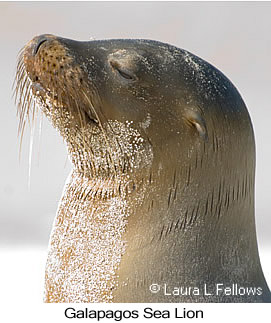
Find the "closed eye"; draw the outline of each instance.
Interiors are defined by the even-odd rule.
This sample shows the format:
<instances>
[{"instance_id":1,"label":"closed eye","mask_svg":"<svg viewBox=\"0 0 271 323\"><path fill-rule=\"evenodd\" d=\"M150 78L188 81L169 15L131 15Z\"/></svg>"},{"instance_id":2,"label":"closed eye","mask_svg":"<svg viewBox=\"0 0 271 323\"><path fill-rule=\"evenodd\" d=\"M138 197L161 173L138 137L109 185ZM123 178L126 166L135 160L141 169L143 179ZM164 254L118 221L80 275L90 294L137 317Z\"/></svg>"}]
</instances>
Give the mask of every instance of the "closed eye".
<instances>
[{"instance_id":1,"label":"closed eye","mask_svg":"<svg viewBox=\"0 0 271 323\"><path fill-rule=\"evenodd\" d=\"M111 60L110 63L114 70L116 70L121 77L127 80L136 80L136 76L130 71L120 66L120 64L118 62Z\"/></svg>"},{"instance_id":2,"label":"closed eye","mask_svg":"<svg viewBox=\"0 0 271 323\"><path fill-rule=\"evenodd\" d=\"M116 69L120 75L126 79L131 80L135 79L134 78L133 76L129 74L125 71L122 70L118 68L116 68Z\"/></svg>"}]
</instances>

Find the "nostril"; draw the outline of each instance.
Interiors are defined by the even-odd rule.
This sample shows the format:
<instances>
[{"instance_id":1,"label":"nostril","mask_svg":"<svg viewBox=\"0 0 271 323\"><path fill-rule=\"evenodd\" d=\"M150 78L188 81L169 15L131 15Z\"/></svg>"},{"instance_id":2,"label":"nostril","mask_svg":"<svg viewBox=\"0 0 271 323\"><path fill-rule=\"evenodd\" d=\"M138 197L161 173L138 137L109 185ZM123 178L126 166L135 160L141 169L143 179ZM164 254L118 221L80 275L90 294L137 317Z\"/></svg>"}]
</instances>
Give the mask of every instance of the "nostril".
<instances>
[{"instance_id":1,"label":"nostril","mask_svg":"<svg viewBox=\"0 0 271 323\"><path fill-rule=\"evenodd\" d=\"M43 37L39 39L33 49L33 55L36 55L37 54L40 47L43 43L47 41L47 38Z\"/></svg>"}]
</instances>

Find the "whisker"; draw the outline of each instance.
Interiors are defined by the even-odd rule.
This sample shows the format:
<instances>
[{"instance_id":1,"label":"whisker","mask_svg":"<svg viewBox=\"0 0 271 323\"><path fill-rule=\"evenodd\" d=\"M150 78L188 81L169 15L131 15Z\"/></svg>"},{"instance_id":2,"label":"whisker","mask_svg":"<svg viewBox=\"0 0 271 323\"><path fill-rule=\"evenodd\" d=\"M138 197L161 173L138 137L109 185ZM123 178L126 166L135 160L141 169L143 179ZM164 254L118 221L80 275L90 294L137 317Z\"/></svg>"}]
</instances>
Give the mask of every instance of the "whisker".
<instances>
[{"instance_id":1,"label":"whisker","mask_svg":"<svg viewBox=\"0 0 271 323\"><path fill-rule=\"evenodd\" d=\"M40 157L41 145L42 135L43 119L43 114L39 114L40 121L39 124L39 128L38 143L39 141L38 148L38 164L39 162Z\"/></svg>"},{"instance_id":2,"label":"whisker","mask_svg":"<svg viewBox=\"0 0 271 323\"><path fill-rule=\"evenodd\" d=\"M29 154L28 177L28 188L30 191L31 177L32 160L33 150L34 135L35 129L35 122L31 128L30 139Z\"/></svg>"},{"instance_id":3,"label":"whisker","mask_svg":"<svg viewBox=\"0 0 271 323\"><path fill-rule=\"evenodd\" d=\"M22 142L23 134L25 127L25 123L26 123L24 120L23 124L20 137L18 138L20 139L19 144L19 161L21 158Z\"/></svg>"}]
</instances>

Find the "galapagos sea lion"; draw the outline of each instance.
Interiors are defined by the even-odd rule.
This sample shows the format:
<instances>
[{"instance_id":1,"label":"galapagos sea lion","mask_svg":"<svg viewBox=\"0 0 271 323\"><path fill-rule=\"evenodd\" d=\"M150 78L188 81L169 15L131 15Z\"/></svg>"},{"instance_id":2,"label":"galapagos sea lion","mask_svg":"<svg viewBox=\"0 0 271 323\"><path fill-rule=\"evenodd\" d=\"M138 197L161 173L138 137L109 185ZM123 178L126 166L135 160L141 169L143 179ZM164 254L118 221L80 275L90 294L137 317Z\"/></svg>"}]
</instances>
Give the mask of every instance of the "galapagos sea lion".
<instances>
[{"instance_id":1,"label":"galapagos sea lion","mask_svg":"<svg viewBox=\"0 0 271 323\"><path fill-rule=\"evenodd\" d=\"M37 104L65 140L73 169L67 181L58 209L51 235L45 278L45 302L270 302L270 293L262 271L257 248L254 213L255 146L252 124L244 102L236 89L228 79L213 66L187 51L157 41L116 39L81 42L48 35L36 37L25 46L18 61L17 78L17 97L20 120L19 128L22 133L27 118L36 112Z\"/></svg>"}]
</instances>

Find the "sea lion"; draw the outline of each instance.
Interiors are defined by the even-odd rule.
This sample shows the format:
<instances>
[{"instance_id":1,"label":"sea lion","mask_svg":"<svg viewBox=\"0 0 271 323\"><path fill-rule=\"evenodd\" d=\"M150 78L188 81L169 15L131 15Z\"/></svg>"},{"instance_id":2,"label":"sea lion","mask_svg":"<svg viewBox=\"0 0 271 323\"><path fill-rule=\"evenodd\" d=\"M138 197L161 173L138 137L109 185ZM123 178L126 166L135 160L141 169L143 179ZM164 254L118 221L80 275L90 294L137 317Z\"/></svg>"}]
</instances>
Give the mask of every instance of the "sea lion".
<instances>
[{"instance_id":1,"label":"sea lion","mask_svg":"<svg viewBox=\"0 0 271 323\"><path fill-rule=\"evenodd\" d=\"M73 168L65 186L51 235L45 278L45 302L270 302L270 293L261 268L257 246L254 215L255 146L252 124L244 102L236 89L228 79L213 66L187 51L157 41L116 39L81 42L49 35L36 37L25 46L19 58L17 72L17 97L20 120L19 129L22 133L27 118L36 113L37 104L65 140Z\"/></svg>"}]
</instances>

